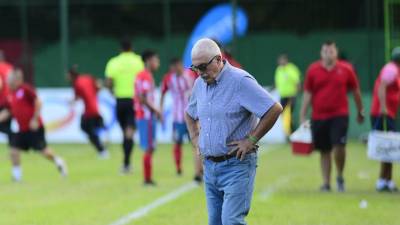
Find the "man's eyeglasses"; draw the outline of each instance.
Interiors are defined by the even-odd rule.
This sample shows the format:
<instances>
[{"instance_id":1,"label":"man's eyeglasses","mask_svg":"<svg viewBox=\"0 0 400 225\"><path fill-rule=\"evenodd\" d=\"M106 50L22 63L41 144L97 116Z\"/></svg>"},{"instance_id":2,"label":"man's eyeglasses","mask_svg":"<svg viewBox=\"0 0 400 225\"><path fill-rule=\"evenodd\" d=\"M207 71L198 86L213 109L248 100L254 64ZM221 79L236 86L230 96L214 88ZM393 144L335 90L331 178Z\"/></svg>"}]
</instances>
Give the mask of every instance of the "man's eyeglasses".
<instances>
[{"instance_id":1,"label":"man's eyeglasses","mask_svg":"<svg viewBox=\"0 0 400 225\"><path fill-rule=\"evenodd\" d=\"M217 55L212 58L211 59L208 63L203 63L199 65L196 66L192 65L190 67L191 70L197 73L201 72L205 72L207 69L207 68L213 61L218 55Z\"/></svg>"}]
</instances>

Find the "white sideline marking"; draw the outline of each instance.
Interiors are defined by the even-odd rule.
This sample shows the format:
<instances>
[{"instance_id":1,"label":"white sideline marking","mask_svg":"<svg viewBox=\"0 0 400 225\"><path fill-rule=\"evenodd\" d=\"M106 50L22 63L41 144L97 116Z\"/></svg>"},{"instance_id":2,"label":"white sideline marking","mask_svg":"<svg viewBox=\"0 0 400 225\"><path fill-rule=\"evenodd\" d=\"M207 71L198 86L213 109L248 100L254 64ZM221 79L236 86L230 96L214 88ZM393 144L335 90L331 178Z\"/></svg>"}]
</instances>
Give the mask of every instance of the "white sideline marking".
<instances>
[{"instance_id":1,"label":"white sideline marking","mask_svg":"<svg viewBox=\"0 0 400 225\"><path fill-rule=\"evenodd\" d=\"M176 199L187 192L199 186L195 182L191 182L184 185L183 185L176 190L164 196L145 206L129 214L110 224L111 225L125 225L146 215L151 211L156 208L167 203Z\"/></svg>"},{"instance_id":2,"label":"white sideline marking","mask_svg":"<svg viewBox=\"0 0 400 225\"><path fill-rule=\"evenodd\" d=\"M358 178L362 180L365 180L370 179L370 174L366 171L359 171L358 174Z\"/></svg>"},{"instance_id":3,"label":"white sideline marking","mask_svg":"<svg viewBox=\"0 0 400 225\"><path fill-rule=\"evenodd\" d=\"M290 176L286 176L279 179L271 185L268 187L263 191L262 191L260 195L260 199L265 201L266 200L271 197L276 190L278 188L288 183L290 179Z\"/></svg>"},{"instance_id":4,"label":"white sideline marking","mask_svg":"<svg viewBox=\"0 0 400 225\"><path fill-rule=\"evenodd\" d=\"M145 206L137 210L132 212L127 215L122 217L116 221L110 224L111 225L125 225L146 215L151 211L167 203L176 199L186 193L199 186L194 182L190 182L190 183L185 184L180 187L176 190L164 196ZM261 156L266 154L274 150L276 150L276 148L271 149L267 147L267 149L259 151L258 156Z\"/></svg>"}]
</instances>

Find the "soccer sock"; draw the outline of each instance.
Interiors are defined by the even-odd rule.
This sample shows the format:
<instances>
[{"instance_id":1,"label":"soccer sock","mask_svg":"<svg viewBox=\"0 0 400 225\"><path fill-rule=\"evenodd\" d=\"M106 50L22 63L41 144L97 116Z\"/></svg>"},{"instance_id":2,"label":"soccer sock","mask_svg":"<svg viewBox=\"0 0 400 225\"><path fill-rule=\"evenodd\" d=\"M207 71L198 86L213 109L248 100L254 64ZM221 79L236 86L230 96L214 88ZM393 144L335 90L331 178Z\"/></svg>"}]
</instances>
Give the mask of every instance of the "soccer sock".
<instances>
[{"instance_id":1,"label":"soccer sock","mask_svg":"<svg viewBox=\"0 0 400 225\"><path fill-rule=\"evenodd\" d=\"M130 139L124 138L123 142L124 158L124 166L129 166L130 164L130 157L132 152L133 144L134 146L133 139Z\"/></svg>"},{"instance_id":2,"label":"soccer sock","mask_svg":"<svg viewBox=\"0 0 400 225\"><path fill-rule=\"evenodd\" d=\"M174 157L177 171L181 171L181 167L182 151L182 145L179 143L175 143L174 148Z\"/></svg>"},{"instance_id":3,"label":"soccer sock","mask_svg":"<svg viewBox=\"0 0 400 225\"><path fill-rule=\"evenodd\" d=\"M13 166L12 169L12 176L15 181L20 181L22 178L22 171L20 166Z\"/></svg>"},{"instance_id":4,"label":"soccer sock","mask_svg":"<svg viewBox=\"0 0 400 225\"><path fill-rule=\"evenodd\" d=\"M59 156L55 156L54 159L54 163L58 166L62 166L63 165L63 161Z\"/></svg>"},{"instance_id":5,"label":"soccer sock","mask_svg":"<svg viewBox=\"0 0 400 225\"><path fill-rule=\"evenodd\" d=\"M152 150L148 149L144 155L143 156L143 162L144 180L147 181L151 181L152 175Z\"/></svg>"}]
</instances>

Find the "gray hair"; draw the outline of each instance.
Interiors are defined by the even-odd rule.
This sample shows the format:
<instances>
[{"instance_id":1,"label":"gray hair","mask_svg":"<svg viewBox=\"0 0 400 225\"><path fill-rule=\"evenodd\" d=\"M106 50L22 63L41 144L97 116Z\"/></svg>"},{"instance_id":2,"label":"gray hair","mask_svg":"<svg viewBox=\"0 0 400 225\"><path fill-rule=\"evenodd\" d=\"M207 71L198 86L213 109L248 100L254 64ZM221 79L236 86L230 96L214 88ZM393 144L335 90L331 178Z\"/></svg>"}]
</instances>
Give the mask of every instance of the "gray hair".
<instances>
[{"instance_id":1,"label":"gray hair","mask_svg":"<svg viewBox=\"0 0 400 225\"><path fill-rule=\"evenodd\" d=\"M191 58L202 56L200 57L208 57L210 58L220 54L221 57L221 51L216 42L208 38L203 38L199 40L194 44L194 45L191 52Z\"/></svg>"}]
</instances>

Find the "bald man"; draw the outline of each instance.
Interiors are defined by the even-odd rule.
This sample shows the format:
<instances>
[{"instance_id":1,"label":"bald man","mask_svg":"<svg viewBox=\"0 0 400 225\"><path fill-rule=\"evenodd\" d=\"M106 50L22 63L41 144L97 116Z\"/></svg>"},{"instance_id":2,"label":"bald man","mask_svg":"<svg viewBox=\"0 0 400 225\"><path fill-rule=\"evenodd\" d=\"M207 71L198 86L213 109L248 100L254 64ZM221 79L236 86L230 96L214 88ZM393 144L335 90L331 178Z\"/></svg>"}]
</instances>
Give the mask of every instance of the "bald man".
<instances>
[{"instance_id":1,"label":"bald man","mask_svg":"<svg viewBox=\"0 0 400 225\"><path fill-rule=\"evenodd\" d=\"M282 111L282 106L273 100L269 93L260 86L252 75L241 69L232 66L222 58L221 51L215 42L210 39L204 38L195 43L191 53L192 61L191 69L200 76L195 82L186 112L185 118L193 145L204 159L203 163L204 169L204 179L207 202L209 225L227 225L246 224L245 217L249 213L251 200L254 187L254 179L256 173L258 142L272 127Z\"/></svg>"}]
</instances>

